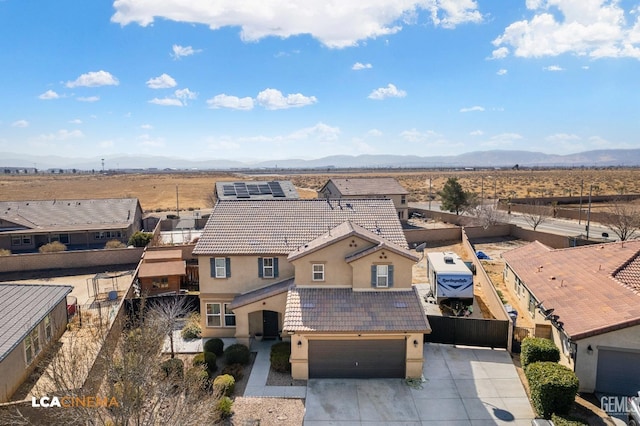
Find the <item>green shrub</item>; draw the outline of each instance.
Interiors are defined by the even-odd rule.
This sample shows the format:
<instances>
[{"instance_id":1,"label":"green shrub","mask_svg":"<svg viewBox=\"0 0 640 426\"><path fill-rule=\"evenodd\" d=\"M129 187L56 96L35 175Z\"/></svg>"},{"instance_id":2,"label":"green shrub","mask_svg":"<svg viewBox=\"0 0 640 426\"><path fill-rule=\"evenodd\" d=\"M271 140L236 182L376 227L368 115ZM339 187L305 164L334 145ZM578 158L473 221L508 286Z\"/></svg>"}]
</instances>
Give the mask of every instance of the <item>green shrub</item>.
<instances>
[{"instance_id":1,"label":"green shrub","mask_svg":"<svg viewBox=\"0 0 640 426\"><path fill-rule=\"evenodd\" d=\"M503 305L508 303L508 302L504 296L501 290L497 289L496 292L501 301L501 302Z\"/></svg>"},{"instance_id":2,"label":"green shrub","mask_svg":"<svg viewBox=\"0 0 640 426\"><path fill-rule=\"evenodd\" d=\"M222 340L218 338L212 338L208 340L204 343L204 348L203 348L205 352L212 352L218 356L222 356L224 352L224 344Z\"/></svg>"},{"instance_id":3,"label":"green shrub","mask_svg":"<svg viewBox=\"0 0 640 426\"><path fill-rule=\"evenodd\" d=\"M66 245L58 241L55 241L44 245L39 248L39 252L42 253L50 253L66 251Z\"/></svg>"},{"instance_id":4,"label":"green shrub","mask_svg":"<svg viewBox=\"0 0 640 426\"><path fill-rule=\"evenodd\" d=\"M553 414L551 418L555 426L588 426L588 423L576 418L569 416Z\"/></svg>"},{"instance_id":5,"label":"green shrub","mask_svg":"<svg viewBox=\"0 0 640 426\"><path fill-rule=\"evenodd\" d=\"M201 367L193 367L188 369L186 373L186 378L188 382L192 384L193 388L198 388L201 390L207 390L210 388L211 384L207 370Z\"/></svg>"},{"instance_id":6,"label":"green shrub","mask_svg":"<svg viewBox=\"0 0 640 426\"><path fill-rule=\"evenodd\" d=\"M523 368L526 368L530 364L536 362L558 362L560 359L560 353L558 347L549 339L531 337L527 337L522 340L520 359Z\"/></svg>"},{"instance_id":7,"label":"green shrub","mask_svg":"<svg viewBox=\"0 0 640 426\"><path fill-rule=\"evenodd\" d=\"M198 313L193 313L189 315L189 316L187 321L181 331L182 339L194 339L201 338L201 332L200 317Z\"/></svg>"},{"instance_id":8,"label":"green shrub","mask_svg":"<svg viewBox=\"0 0 640 426\"><path fill-rule=\"evenodd\" d=\"M216 413L220 418L225 419L232 415L232 409L233 401L227 396L222 396L217 402L215 408Z\"/></svg>"},{"instance_id":9,"label":"green shrub","mask_svg":"<svg viewBox=\"0 0 640 426\"><path fill-rule=\"evenodd\" d=\"M241 381L244 376L244 366L240 364L230 364L232 365L227 365L222 369L221 373L223 374L227 374L233 376L236 382Z\"/></svg>"},{"instance_id":10,"label":"green shrub","mask_svg":"<svg viewBox=\"0 0 640 426\"><path fill-rule=\"evenodd\" d=\"M131 245L135 247L146 247L153 238L153 233L137 231L132 235L128 241L128 245Z\"/></svg>"},{"instance_id":11,"label":"green shrub","mask_svg":"<svg viewBox=\"0 0 640 426\"><path fill-rule=\"evenodd\" d=\"M236 364L240 364L245 365L249 363L250 359L250 352L248 347L242 344L234 344L224 349L224 354L227 365Z\"/></svg>"},{"instance_id":12,"label":"green shrub","mask_svg":"<svg viewBox=\"0 0 640 426\"><path fill-rule=\"evenodd\" d=\"M166 377L170 377L183 378L184 374L184 362L180 359L176 358L172 358L165 361L161 364L161 370L165 373Z\"/></svg>"},{"instance_id":13,"label":"green shrub","mask_svg":"<svg viewBox=\"0 0 640 426\"><path fill-rule=\"evenodd\" d=\"M554 362L536 362L528 365L525 370L525 374L529 384L531 395L531 399L534 407L538 414L548 419L553 413L562 414L567 414L575 400L579 385L579 381L575 373L568 368Z\"/></svg>"},{"instance_id":14,"label":"green shrub","mask_svg":"<svg viewBox=\"0 0 640 426\"><path fill-rule=\"evenodd\" d=\"M216 357L215 353L209 352L203 352L195 355L193 359L193 365L194 367L202 365L206 368L210 376L217 370Z\"/></svg>"},{"instance_id":15,"label":"green shrub","mask_svg":"<svg viewBox=\"0 0 640 426\"><path fill-rule=\"evenodd\" d=\"M281 343L274 344L271 348L270 358L271 366L275 371L286 373L291 371L291 365L289 360L291 353L291 347L290 342L279 342Z\"/></svg>"},{"instance_id":16,"label":"green shrub","mask_svg":"<svg viewBox=\"0 0 640 426\"><path fill-rule=\"evenodd\" d=\"M106 249L110 249L125 248L126 246L124 243L119 240L114 239L106 242L105 247Z\"/></svg>"},{"instance_id":17,"label":"green shrub","mask_svg":"<svg viewBox=\"0 0 640 426\"><path fill-rule=\"evenodd\" d=\"M228 397L232 396L235 386L235 380L233 376L226 374L224 375L220 375L215 378L213 383L214 395L223 396L228 396Z\"/></svg>"}]
</instances>

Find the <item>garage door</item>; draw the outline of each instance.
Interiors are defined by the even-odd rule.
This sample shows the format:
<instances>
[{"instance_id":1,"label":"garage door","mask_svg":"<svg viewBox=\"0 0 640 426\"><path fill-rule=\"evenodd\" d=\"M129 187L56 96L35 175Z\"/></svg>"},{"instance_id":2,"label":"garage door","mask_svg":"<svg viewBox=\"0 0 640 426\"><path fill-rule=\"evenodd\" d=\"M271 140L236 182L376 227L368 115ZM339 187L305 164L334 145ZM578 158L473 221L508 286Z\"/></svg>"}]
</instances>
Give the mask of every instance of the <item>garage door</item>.
<instances>
[{"instance_id":1,"label":"garage door","mask_svg":"<svg viewBox=\"0 0 640 426\"><path fill-rule=\"evenodd\" d=\"M640 353L600 349L598 351L598 365L596 385L596 391L610 395L636 395L640 388Z\"/></svg>"},{"instance_id":2,"label":"garage door","mask_svg":"<svg viewBox=\"0 0 640 426\"><path fill-rule=\"evenodd\" d=\"M337 341L309 340L309 378L404 378L406 365L406 346L404 340L359 340L349 341L341 340Z\"/></svg>"}]
</instances>

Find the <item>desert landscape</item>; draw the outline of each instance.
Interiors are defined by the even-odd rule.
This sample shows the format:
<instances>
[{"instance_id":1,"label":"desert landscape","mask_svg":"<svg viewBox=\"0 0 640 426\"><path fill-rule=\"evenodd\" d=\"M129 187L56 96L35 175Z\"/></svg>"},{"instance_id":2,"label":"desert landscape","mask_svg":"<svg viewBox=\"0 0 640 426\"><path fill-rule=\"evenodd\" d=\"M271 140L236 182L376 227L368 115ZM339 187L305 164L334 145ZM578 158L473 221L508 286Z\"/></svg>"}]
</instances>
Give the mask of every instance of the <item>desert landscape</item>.
<instances>
[{"instance_id":1,"label":"desert landscape","mask_svg":"<svg viewBox=\"0 0 640 426\"><path fill-rule=\"evenodd\" d=\"M181 210L203 209L210 207L209 195L213 192L216 181L249 180L292 180L302 198L316 198L316 192L330 177L395 177L410 193L408 202L428 201L430 192L434 197L449 177L457 177L465 190L484 195L486 199L518 197L579 196L582 188L583 195L587 197L590 186L594 195L625 194L640 193L640 168L590 169L577 168L575 169L519 170L458 170L448 171L430 170L416 171L390 170L356 171L345 173L328 172L300 173L293 171L276 174L249 174L225 172L193 172L117 174L70 174L4 175L0 177L0 198L4 201L60 199L108 198L137 197L146 212L175 210L177 202Z\"/></svg>"}]
</instances>

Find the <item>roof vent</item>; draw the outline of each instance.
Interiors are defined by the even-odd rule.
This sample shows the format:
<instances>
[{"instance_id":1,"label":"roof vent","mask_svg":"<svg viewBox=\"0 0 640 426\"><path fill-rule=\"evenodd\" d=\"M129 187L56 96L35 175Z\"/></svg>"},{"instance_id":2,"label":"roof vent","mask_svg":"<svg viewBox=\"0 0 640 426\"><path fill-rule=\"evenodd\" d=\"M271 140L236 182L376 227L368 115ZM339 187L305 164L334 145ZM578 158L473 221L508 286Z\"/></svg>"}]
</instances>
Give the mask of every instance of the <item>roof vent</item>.
<instances>
[{"instance_id":1,"label":"roof vent","mask_svg":"<svg viewBox=\"0 0 640 426\"><path fill-rule=\"evenodd\" d=\"M312 309L315 308L315 303L312 302L302 303L302 308L308 309Z\"/></svg>"},{"instance_id":2,"label":"roof vent","mask_svg":"<svg viewBox=\"0 0 640 426\"><path fill-rule=\"evenodd\" d=\"M454 264L454 260L453 257L449 256L444 256L444 262L447 264Z\"/></svg>"},{"instance_id":3,"label":"roof vent","mask_svg":"<svg viewBox=\"0 0 640 426\"><path fill-rule=\"evenodd\" d=\"M395 302L395 307L398 308L407 308L408 306L406 302Z\"/></svg>"}]
</instances>

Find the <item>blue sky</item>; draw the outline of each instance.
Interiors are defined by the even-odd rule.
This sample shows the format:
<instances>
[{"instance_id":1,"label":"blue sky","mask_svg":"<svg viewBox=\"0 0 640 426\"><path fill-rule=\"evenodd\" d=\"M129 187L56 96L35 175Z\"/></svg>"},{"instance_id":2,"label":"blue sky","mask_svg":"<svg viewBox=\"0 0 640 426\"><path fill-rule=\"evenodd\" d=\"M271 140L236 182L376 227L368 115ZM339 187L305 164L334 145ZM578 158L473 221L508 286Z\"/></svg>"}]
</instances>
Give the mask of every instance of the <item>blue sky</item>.
<instances>
[{"instance_id":1,"label":"blue sky","mask_svg":"<svg viewBox=\"0 0 640 426\"><path fill-rule=\"evenodd\" d=\"M600 148L640 148L640 1L571 0L371 0L366 2L281 0L222 0L198 1L176 0L56 1L0 0L0 81L0 152L81 157L148 154L197 159L259 160L293 158L313 159L329 155L390 154L449 155L478 150L509 149L565 154Z\"/></svg>"}]
</instances>

